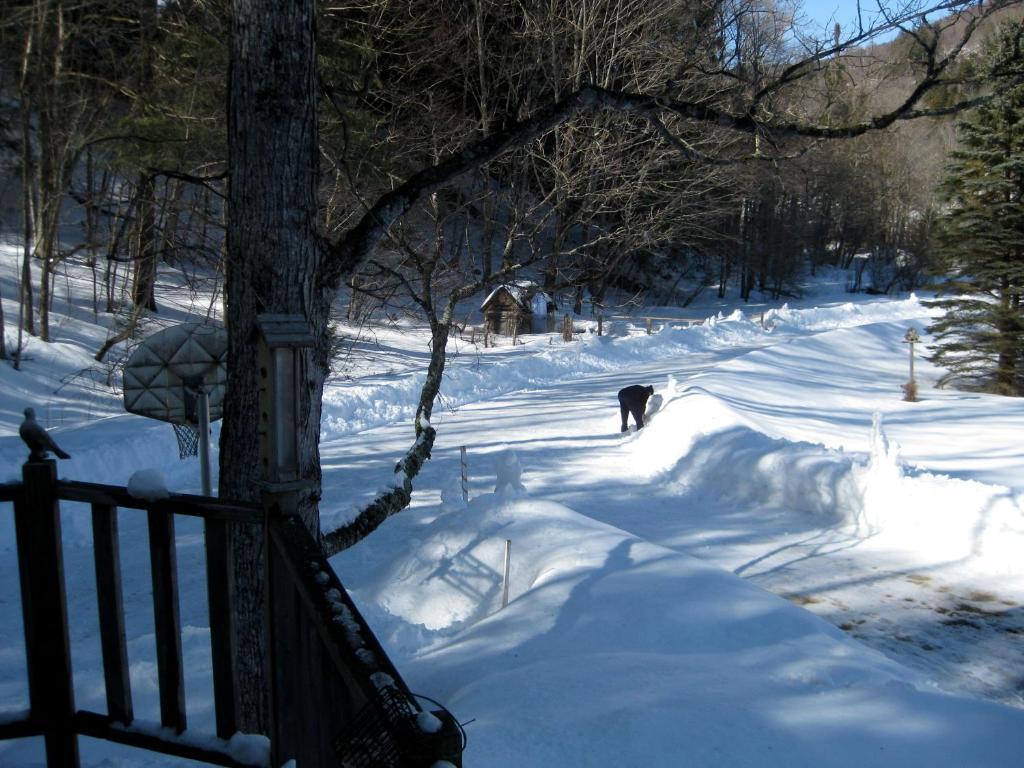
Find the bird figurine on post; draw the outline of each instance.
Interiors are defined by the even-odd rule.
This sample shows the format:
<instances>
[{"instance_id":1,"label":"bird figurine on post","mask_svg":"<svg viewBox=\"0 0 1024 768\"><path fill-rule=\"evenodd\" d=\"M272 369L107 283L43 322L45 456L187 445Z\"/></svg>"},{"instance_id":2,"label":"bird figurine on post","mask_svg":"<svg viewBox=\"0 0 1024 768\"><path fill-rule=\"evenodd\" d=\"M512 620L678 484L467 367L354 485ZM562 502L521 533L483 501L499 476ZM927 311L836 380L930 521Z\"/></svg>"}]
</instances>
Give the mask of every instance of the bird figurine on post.
<instances>
[{"instance_id":1,"label":"bird figurine on post","mask_svg":"<svg viewBox=\"0 0 1024 768\"><path fill-rule=\"evenodd\" d=\"M19 429L19 434L30 450L29 462L46 460L48 452L53 452L59 459L70 459L70 455L61 449L42 426L36 420L34 408L26 408L24 412L25 418Z\"/></svg>"}]
</instances>

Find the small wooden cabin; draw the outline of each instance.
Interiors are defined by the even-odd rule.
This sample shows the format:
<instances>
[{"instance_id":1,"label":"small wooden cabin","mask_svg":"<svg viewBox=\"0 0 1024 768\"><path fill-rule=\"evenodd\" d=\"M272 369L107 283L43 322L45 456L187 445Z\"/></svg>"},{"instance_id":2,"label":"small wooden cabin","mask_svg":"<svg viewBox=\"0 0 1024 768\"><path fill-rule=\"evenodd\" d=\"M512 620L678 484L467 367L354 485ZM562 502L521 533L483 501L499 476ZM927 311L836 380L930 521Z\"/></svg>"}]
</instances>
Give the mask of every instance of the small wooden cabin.
<instances>
[{"instance_id":1,"label":"small wooden cabin","mask_svg":"<svg viewBox=\"0 0 1024 768\"><path fill-rule=\"evenodd\" d=\"M500 285L492 291L484 301L481 308L484 316L485 329L490 333L509 336L514 336L526 333L536 333L548 330L549 317L553 320L555 305L549 296L541 290L540 286L530 281L523 280Z\"/></svg>"}]
</instances>

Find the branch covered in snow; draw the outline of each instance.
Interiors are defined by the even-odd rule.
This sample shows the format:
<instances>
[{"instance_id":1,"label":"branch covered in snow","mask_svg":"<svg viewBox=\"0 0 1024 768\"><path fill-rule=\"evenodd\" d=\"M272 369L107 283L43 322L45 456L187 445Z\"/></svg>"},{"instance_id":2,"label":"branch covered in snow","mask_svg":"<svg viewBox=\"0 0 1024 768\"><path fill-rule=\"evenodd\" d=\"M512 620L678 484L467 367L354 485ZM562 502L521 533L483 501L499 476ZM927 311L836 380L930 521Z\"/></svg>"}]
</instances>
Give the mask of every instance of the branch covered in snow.
<instances>
[{"instance_id":1,"label":"branch covered in snow","mask_svg":"<svg viewBox=\"0 0 1024 768\"><path fill-rule=\"evenodd\" d=\"M325 535L322 543L325 554L329 557L354 545L374 531L386 520L406 508L410 502L413 489L412 482L427 459L429 459L436 435L436 430L429 426L424 426L414 444L396 466L395 471L397 483L379 496L361 510L351 522Z\"/></svg>"}]
</instances>

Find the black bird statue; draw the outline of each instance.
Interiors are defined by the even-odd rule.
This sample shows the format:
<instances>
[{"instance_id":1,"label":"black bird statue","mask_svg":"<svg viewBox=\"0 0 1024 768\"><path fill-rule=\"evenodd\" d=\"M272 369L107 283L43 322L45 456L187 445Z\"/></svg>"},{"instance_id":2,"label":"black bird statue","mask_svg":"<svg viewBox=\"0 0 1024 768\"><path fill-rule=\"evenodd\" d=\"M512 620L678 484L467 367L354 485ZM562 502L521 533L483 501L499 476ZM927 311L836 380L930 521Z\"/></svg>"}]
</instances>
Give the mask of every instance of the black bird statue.
<instances>
[{"instance_id":1,"label":"black bird statue","mask_svg":"<svg viewBox=\"0 0 1024 768\"><path fill-rule=\"evenodd\" d=\"M19 429L19 434L31 451L28 461L41 461L47 459L47 453L52 451L59 459L67 459L72 458L57 445L44 428L37 423L34 408L26 408L24 412L25 418Z\"/></svg>"}]
</instances>

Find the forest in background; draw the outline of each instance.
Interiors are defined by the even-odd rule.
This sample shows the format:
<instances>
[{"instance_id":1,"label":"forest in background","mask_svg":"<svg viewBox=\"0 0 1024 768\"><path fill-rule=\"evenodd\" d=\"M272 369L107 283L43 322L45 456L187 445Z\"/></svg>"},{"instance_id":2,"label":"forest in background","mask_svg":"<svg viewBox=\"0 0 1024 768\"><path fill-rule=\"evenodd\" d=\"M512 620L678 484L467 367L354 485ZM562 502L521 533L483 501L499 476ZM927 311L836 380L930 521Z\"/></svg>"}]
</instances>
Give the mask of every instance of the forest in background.
<instances>
[{"instance_id":1,"label":"forest in background","mask_svg":"<svg viewBox=\"0 0 1024 768\"><path fill-rule=\"evenodd\" d=\"M935 191L955 138L952 116L923 119L835 142L740 134L705 123L665 125L664 135L650 132L644 117L595 112L561 125L542 138L488 163L434 194L391 231L387 243L348 279L354 295L349 316L385 305L420 305L431 287L508 275L509 268L529 264L548 291L575 294L578 313L585 294L600 305L613 287L651 303L684 304L702 290L788 294L804 271L826 264L861 267L850 289L909 290L929 273L932 229L941 206ZM583 85L672 96L721 107L736 106L776 80L794 62L815 53L815 68L759 99L764 119L790 115L844 125L893 106L924 65L918 36L923 29L953 44L966 21L960 16L919 19L886 43L858 46L837 25L834 40L816 41L799 33L799 8L764 0L545 2L514 4L488 0L378 0L358 5L325 5L319 15L321 211L325 237L344 230L379 195L424 165L436 163L472 139L487 136ZM160 311L154 285L157 264L186 265L198 279L220 281L224 270L227 167L226 88L230 8L222 1L37 0L7 3L0 24L0 127L4 232L24 234L23 316L0 320L48 340L54 280L62 262L77 258L95 274L94 311L117 319L98 359L134 333L145 313ZM959 65L964 83L929 94L932 107L975 91L969 55ZM989 18L970 43L976 49L995 25ZM27 264L39 264L42 276L32 283ZM1020 16L1013 7L995 17Z\"/></svg>"}]
</instances>

